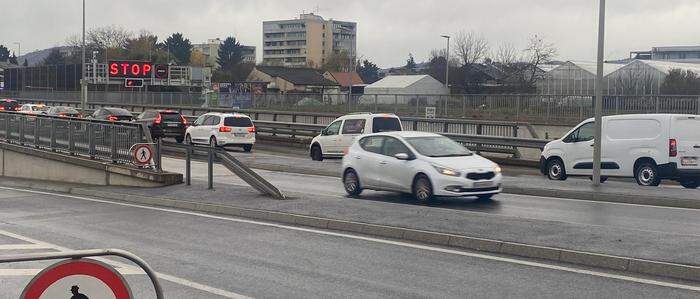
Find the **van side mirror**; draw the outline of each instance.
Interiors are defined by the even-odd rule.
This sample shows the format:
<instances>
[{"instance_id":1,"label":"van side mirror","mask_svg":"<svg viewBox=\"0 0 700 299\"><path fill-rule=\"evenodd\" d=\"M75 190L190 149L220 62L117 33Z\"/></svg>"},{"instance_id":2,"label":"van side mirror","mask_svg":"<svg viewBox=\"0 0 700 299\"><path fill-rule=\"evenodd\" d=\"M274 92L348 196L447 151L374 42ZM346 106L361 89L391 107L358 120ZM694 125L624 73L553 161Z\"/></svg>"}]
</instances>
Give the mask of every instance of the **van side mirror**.
<instances>
[{"instance_id":1,"label":"van side mirror","mask_svg":"<svg viewBox=\"0 0 700 299\"><path fill-rule=\"evenodd\" d=\"M396 158L396 159L406 161L411 159L411 157L406 153L398 153L393 156Z\"/></svg>"}]
</instances>

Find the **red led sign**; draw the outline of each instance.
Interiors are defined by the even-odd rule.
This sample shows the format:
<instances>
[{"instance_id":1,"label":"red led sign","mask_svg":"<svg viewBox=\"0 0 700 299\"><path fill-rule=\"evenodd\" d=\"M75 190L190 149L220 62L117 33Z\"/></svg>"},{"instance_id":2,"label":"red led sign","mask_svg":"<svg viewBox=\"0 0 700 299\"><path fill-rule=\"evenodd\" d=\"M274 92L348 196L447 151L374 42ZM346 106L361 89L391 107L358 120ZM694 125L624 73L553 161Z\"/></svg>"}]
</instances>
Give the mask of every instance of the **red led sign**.
<instances>
[{"instance_id":1,"label":"red led sign","mask_svg":"<svg viewBox=\"0 0 700 299\"><path fill-rule=\"evenodd\" d=\"M109 61L109 77L126 78L147 78L152 76L153 64L149 62L125 61Z\"/></svg>"}]
</instances>

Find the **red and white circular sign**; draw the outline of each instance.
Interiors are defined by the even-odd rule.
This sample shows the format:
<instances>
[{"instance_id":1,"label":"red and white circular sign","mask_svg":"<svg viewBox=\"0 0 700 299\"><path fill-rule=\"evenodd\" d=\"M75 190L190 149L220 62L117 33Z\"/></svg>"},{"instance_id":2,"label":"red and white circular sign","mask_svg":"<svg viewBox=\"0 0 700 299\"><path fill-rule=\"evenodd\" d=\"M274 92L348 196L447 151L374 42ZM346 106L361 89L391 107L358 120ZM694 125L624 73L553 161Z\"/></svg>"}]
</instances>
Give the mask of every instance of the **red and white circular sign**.
<instances>
[{"instance_id":1,"label":"red and white circular sign","mask_svg":"<svg viewBox=\"0 0 700 299\"><path fill-rule=\"evenodd\" d=\"M133 299L131 290L123 276L110 266L104 263L90 259L72 259L57 263L45 269L35 276L32 280L25 288L20 299L42 299L65 298L88 299Z\"/></svg>"},{"instance_id":2,"label":"red and white circular sign","mask_svg":"<svg viewBox=\"0 0 700 299\"><path fill-rule=\"evenodd\" d=\"M144 165L149 164L153 156L153 151L152 147L148 144L138 144L133 147L133 148L132 152L134 160L135 163Z\"/></svg>"}]
</instances>

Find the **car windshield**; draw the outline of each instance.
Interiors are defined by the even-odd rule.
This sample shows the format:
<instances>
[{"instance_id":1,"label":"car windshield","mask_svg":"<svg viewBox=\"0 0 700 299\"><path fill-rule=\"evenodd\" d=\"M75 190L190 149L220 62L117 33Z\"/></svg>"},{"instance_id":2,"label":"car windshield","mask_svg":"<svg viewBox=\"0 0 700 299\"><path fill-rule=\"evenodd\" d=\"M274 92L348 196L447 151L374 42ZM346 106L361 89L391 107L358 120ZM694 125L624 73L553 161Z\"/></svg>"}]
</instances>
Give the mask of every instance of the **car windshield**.
<instances>
[{"instance_id":1,"label":"car windshield","mask_svg":"<svg viewBox=\"0 0 700 299\"><path fill-rule=\"evenodd\" d=\"M406 138L406 140L416 151L422 155L430 157L445 157L468 156L474 155L472 152L460 144L446 137L440 136L430 136L426 137L414 137Z\"/></svg>"}]
</instances>

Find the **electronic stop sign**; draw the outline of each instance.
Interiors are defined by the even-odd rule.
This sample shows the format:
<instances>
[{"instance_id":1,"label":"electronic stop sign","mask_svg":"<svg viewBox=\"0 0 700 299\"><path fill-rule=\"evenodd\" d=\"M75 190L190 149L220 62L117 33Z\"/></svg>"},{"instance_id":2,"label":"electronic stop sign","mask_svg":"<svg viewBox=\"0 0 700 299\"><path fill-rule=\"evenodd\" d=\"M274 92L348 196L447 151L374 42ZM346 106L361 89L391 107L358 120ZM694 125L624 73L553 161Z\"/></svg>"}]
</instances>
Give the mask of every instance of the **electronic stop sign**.
<instances>
[{"instance_id":1,"label":"electronic stop sign","mask_svg":"<svg viewBox=\"0 0 700 299\"><path fill-rule=\"evenodd\" d=\"M154 69L154 65L150 62L134 61L110 61L108 65L109 76L113 78L150 78Z\"/></svg>"},{"instance_id":2,"label":"electronic stop sign","mask_svg":"<svg viewBox=\"0 0 700 299\"><path fill-rule=\"evenodd\" d=\"M46 299L65 298L88 299L100 299L104 298L117 299L133 299L132 293L130 288L123 276L110 266L106 264L95 260L82 258L63 261L48 267L35 276L32 280L25 288L21 295L20 299Z\"/></svg>"}]
</instances>

